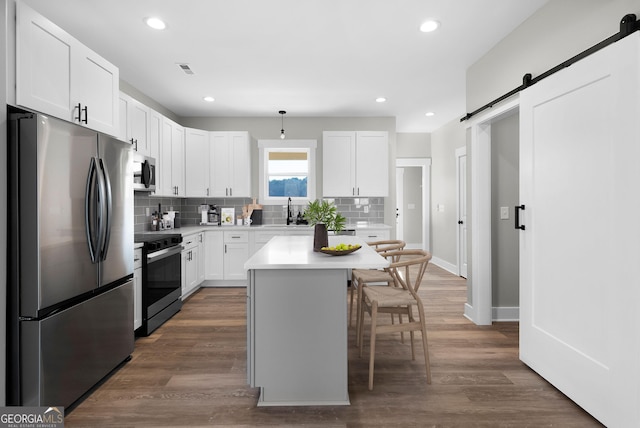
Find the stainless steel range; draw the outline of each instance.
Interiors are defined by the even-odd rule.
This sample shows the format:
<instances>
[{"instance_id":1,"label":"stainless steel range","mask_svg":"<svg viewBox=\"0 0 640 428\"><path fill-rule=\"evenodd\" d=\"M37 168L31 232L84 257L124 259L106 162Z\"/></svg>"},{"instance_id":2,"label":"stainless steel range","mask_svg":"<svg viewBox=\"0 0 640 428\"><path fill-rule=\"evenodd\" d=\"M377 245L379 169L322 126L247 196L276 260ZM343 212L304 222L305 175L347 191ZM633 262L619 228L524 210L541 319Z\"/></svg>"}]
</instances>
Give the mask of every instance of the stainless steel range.
<instances>
[{"instance_id":1,"label":"stainless steel range","mask_svg":"<svg viewBox=\"0 0 640 428\"><path fill-rule=\"evenodd\" d=\"M181 267L182 235L176 234L143 233L135 235L134 240L138 243L143 243L142 284L142 326L135 332L141 336L148 336L181 309L182 304L181 297Z\"/></svg>"}]
</instances>

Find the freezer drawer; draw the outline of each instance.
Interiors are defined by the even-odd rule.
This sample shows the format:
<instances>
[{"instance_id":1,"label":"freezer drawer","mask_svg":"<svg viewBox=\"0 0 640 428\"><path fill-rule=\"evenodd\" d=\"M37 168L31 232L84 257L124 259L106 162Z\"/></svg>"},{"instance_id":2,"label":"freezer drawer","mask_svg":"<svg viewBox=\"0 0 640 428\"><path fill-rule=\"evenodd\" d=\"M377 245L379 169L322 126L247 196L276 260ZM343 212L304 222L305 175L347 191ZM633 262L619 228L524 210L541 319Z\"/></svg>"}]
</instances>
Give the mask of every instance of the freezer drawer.
<instances>
[{"instance_id":1,"label":"freezer drawer","mask_svg":"<svg viewBox=\"0 0 640 428\"><path fill-rule=\"evenodd\" d=\"M22 368L21 400L23 406L63 406L68 407L122 362L127 359L134 349L133 316L133 280L120 286L61 312L39 321L22 321L21 326L22 338L21 342Z\"/></svg>"}]
</instances>

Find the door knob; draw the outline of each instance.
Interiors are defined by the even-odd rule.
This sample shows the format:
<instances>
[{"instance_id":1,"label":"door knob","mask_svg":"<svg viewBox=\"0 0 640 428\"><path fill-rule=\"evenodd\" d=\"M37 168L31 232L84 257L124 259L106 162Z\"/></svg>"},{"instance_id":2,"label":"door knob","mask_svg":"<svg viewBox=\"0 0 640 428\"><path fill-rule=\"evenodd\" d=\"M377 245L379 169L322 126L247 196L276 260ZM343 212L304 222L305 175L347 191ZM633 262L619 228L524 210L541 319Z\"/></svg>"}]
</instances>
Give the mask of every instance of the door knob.
<instances>
[{"instance_id":1,"label":"door knob","mask_svg":"<svg viewBox=\"0 0 640 428\"><path fill-rule=\"evenodd\" d=\"M460 225L464 224L465 223L461 220L459 220L458 223Z\"/></svg>"}]
</instances>

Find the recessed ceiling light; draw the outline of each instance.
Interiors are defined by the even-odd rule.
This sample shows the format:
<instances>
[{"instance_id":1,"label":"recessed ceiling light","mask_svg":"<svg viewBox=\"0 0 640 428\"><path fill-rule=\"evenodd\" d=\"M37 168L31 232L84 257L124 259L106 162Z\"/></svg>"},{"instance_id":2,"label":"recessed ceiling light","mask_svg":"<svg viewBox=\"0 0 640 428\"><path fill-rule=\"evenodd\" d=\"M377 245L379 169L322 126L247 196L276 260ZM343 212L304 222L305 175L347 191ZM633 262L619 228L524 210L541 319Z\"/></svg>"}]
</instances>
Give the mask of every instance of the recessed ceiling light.
<instances>
[{"instance_id":1,"label":"recessed ceiling light","mask_svg":"<svg viewBox=\"0 0 640 428\"><path fill-rule=\"evenodd\" d=\"M166 25L164 21L159 18L155 17L145 18L145 23L150 27L157 30L162 30L166 28Z\"/></svg>"},{"instance_id":2,"label":"recessed ceiling light","mask_svg":"<svg viewBox=\"0 0 640 428\"><path fill-rule=\"evenodd\" d=\"M216 100L211 96L205 96L204 98L203 96L203 100L209 102L213 102Z\"/></svg>"},{"instance_id":3,"label":"recessed ceiling light","mask_svg":"<svg viewBox=\"0 0 640 428\"><path fill-rule=\"evenodd\" d=\"M434 31L438 28L439 28L440 24L438 21L434 20L429 20L425 22L420 26L420 31L425 32L430 32Z\"/></svg>"},{"instance_id":4,"label":"recessed ceiling light","mask_svg":"<svg viewBox=\"0 0 640 428\"><path fill-rule=\"evenodd\" d=\"M377 97L375 101L379 103L383 103L386 102L386 98L384 97Z\"/></svg>"},{"instance_id":5,"label":"recessed ceiling light","mask_svg":"<svg viewBox=\"0 0 640 428\"><path fill-rule=\"evenodd\" d=\"M435 113L433 112L428 112L424 114L426 115L424 116L431 117L435 115Z\"/></svg>"}]
</instances>

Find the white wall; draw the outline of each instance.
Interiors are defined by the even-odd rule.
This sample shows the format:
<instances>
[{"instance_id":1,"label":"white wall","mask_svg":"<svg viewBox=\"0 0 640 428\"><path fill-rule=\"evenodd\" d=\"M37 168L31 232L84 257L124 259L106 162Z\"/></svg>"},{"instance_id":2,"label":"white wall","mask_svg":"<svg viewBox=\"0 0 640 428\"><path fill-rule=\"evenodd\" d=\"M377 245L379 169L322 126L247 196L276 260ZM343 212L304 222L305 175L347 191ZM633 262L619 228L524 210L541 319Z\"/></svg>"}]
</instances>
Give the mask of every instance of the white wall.
<instances>
[{"instance_id":1,"label":"white wall","mask_svg":"<svg viewBox=\"0 0 640 428\"><path fill-rule=\"evenodd\" d=\"M427 158L431 157L431 134L427 133L402 133L398 132L396 136L396 147L397 151L396 153L398 158Z\"/></svg>"},{"instance_id":2,"label":"white wall","mask_svg":"<svg viewBox=\"0 0 640 428\"><path fill-rule=\"evenodd\" d=\"M431 177L432 188L431 197L431 229L432 253L434 257L455 266L457 262L457 243L456 239L457 229L456 172L456 164L455 149L466 146L466 133L465 126L456 119L431 134L431 152L432 156ZM442 206L442 211L438 211L438 206Z\"/></svg>"},{"instance_id":3,"label":"white wall","mask_svg":"<svg viewBox=\"0 0 640 428\"><path fill-rule=\"evenodd\" d=\"M522 84L522 77L527 73L531 73L534 77L543 73L619 31L619 23L623 16L629 13L633 13L640 17L640 2L636 0L551 0L500 42L467 70L466 78L467 94L466 99L467 111L470 112L488 103Z\"/></svg>"}]
</instances>

